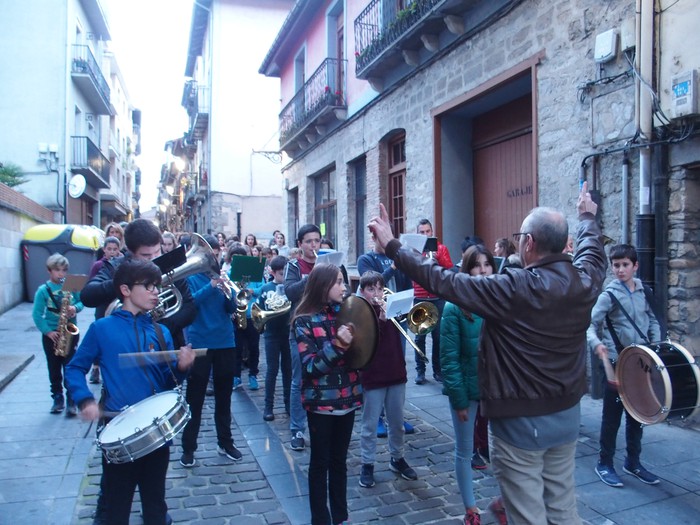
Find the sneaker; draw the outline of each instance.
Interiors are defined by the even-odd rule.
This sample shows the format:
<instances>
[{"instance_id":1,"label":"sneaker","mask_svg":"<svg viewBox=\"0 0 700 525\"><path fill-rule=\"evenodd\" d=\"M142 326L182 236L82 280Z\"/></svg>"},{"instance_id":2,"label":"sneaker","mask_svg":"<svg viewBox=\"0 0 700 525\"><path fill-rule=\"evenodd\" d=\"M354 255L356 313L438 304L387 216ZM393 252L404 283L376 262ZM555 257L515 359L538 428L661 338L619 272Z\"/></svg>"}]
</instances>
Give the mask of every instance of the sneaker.
<instances>
[{"instance_id":1,"label":"sneaker","mask_svg":"<svg viewBox=\"0 0 700 525\"><path fill-rule=\"evenodd\" d=\"M487 466L485 462L478 452L474 452L474 453L471 459L471 465L472 469L479 470L483 470L487 468Z\"/></svg>"},{"instance_id":2,"label":"sneaker","mask_svg":"<svg viewBox=\"0 0 700 525\"><path fill-rule=\"evenodd\" d=\"M234 377L233 382L233 389L235 390L241 387L242 383L242 382L240 377Z\"/></svg>"},{"instance_id":3,"label":"sneaker","mask_svg":"<svg viewBox=\"0 0 700 525\"><path fill-rule=\"evenodd\" d=\"M488 504L488 509L493 515L496 518L499 525L507 525L508 521L507 520L506 511L501 497L497 497Z\"/></svg>"},{"instance_id":4,"label":"sneaker","mask_svg":"<svg viewBox=\"0 0 700 525\"><path fill-rule=\"evenodd\" d=\"M99 384L101 383L100 376L100 372L99 368L95 367L93 367L90 374L89 381L92 384Z\"/></svg>"},{"instance_id":5,"label":"sneaker","mask_svg":"<svg viewBox=\"0 0 700 525\"><path fill-rule=\"evenodd\" d=\"M481 525L480 514L471 510L467 510L467 512L464 519L464 525Z\"/></svg>"},{"instance_id":6,"label":"sneaker","mask_svg":"<svg viewBox=\"0 0 700 525\"><path fill-rule=\"evenodd\" d=\"M406 421L404 421L403 425L405 434L413 434L415 433L415 429L413 425L412 425Z\"/></svg>"},{"instance_id":7,"label":"sneaker","mask_svg":"<svg viewBox=\"0 0 700 525\"><path fill-rule=\"evenodd\" d=\"M196 463L196 461L192 452L183 452L179 461L182 466L186 468L190 468L194 466Z\"/></svg>"},{"instance_id":8,"label":"sneaker","mask_svg":"<svg viewBox=\"0 0 700 525\"><path fill-rule=\"evenodd\" d=\"M242 455L240 451L232 444L223 447L221 446L217 446L217 451L220 455L224 455L233 461L239 461L242 459Z\"/></svg>"},{"instance_id":9,"label":"sneaker","mask_svg":"<svg viewBox=\"0 0 700 525\"><path fill-rule=\"evenodd\" d=\"M488 448L484 448L482 449L477 449L477 451L482 458L487 462L490 462L490 455L489 450Z\"/></svg>"},{"instance_id":10,"label":"sneaker","mask_svg":"<svg viewBox=\"0 0 700 525\"><path fill-rule=\"evenodd\" d=\"M417 474L407 463L403 457L397 460L391 458L390 464L390 468L393 472L398 473L405 479L410 480L417 480L418 478Z\"/></svg>"},{"instance_id":11,"label":"sneaker","mask_svg":"<svg viewBox=\"0 0 700 525\"><path fill-rule=\"evenodd\" d=\"M376 434L378 438L386 438L388 434L387 431L386 425L383 418L381 416L378 421L377 429L377 433Z\"/></svg>"},{"instance_id":12,"label":"sneaker","mask_svg":"<svg viewBox=\"0 0 700 525\"><path fill-rule=\"evenodd\" d=\"M363 464L361 468L361 472L359 482L360 487L370 488L375 486L375 482L373 474L374 468L373 464Z\"/></svg>"},{"instance_id":13,"label":"sneaker","mask_svg":"<svg viewBox=\"0 0 700 525\"><path fill-rule=\"evenodd\" d=\"M622 487L625 486L617 474L613 466L603 465L599 463L595 466L595 471L603 483L609 486L614 487Z\"/></svg>"},{"instance_id":14,"label":"sneaker","mask_svg":"<svg viewBox=\"0 0 700 525\"><path fill-rule=\"evenodd\" d=\"M424 371L422 372L417 372L417 374L415 380L414 379L416 385L421 385L425 384L426 380L425 376L425 372Z\"/></svg>"},{"instance_id":15,"label":"sneaker","mask_svg":"<svg viewBox=\"0 0 700 525\"><path fill-rule=\"evenodd\" d=\"M264 413L263 417L264 421L272 421L276 418L275 417L273 413L272 410L266 410Z\"/></svg>"},{"instance_id":16,"label":"sneaker","mask_svg":"<svg viewBox=\"0 0 700 525\"><path fill-rule=\"evenodd\" d=\"M248 385L250 390L257 390L259 389L259 385L257 380L257 376L252 375L250 377L249 375L249 380Z\"/></svg>"},{"instance_id":17,"label":"sneaker","mask_svg":"<svg viewBox=\"0 0 700 525\"><path fill-rule=\"evenodd\" d=\"M65 404L64 399L62 395L57 395L52 398L54 399L53 404L50 410L50 413L55 414L62 413L65 408Z\"/></svg>"},{"instance_id":18,"label":"sneaker","mask_svg":"<svg viewBox=\"0 0 700 525\"><path fill-rule=\"evenodd\" d=\"M651 485L655 485L660 483L660 480L657 476L650 472L639 463L636 468L630 468L626 462L623 467L623 471L629 474L634 476L644 483Z\"/></svg>"},{"instance_id":19,"label":"sneaker","mask_svg":"<svg viewBox=\"0 0 700 525\"><path fill-rule=\"evenodd\" d=\"M292 450L299 451L304 450L305 446L304 434L300 431L298 431L293 435L290 446Z\"/></svg>"}]
</instances>

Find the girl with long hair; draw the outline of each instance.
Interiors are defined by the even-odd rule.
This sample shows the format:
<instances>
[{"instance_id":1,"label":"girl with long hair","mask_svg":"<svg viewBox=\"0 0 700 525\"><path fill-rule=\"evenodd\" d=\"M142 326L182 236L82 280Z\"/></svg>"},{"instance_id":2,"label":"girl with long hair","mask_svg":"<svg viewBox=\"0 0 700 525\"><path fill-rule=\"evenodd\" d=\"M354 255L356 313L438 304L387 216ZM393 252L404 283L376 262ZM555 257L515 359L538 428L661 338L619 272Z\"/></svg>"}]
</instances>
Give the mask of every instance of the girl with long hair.
<instances>
[{"instance_id":1,"label":"girl with long hair","mask_svg":"<svg viewBox=\"0 0 700 525\"><path fill-rule=\"evenodd\" d=\"M463 310L451 303L446 303L443 313L440 327L441 333L440 360L443 377L443 393L449 397L455 436L455 472L465 509L464 525L480 525L481 521L474 494L472 468L471 464L474 438L474 427L479 399L478 377L477 372L479 343L482 321L478 316ZM460 271L479 279L494 274L495 264L493 256L483 245L474 245L466 250L462 259Z\"/></svg>"},{"instance_id":2,"label":"girl with long hair","mask_svg":"<svg viewBox=\"0 0 700 525\"><path fill-rule=\"evenodd\" d=\"M312 525L334 525L343 523L348 519L347 496L347 454L355 417L355 412L362 404L362 390L358 372L347 365L345 355L352 341L354 328L349 325L336 326L336 320L345 291L343 277L337 265L315 265L309 276L304 293L295 311L292 328L297 343L302 371L301 395L303 407L307 412L311 451L308 478Z\"/></svg>"}]
</instances>

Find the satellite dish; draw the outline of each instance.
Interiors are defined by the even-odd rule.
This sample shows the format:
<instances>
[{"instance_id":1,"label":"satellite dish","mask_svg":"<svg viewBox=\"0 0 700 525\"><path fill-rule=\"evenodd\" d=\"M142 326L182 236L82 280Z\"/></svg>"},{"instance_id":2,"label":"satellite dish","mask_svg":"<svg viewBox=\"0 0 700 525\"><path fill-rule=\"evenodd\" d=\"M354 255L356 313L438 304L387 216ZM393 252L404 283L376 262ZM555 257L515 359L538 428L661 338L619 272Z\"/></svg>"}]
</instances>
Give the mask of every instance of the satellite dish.
<instances>
[{"instance_id":1,"label":"satellite dish","mask_svg":"<svg viewBox=\"0 0 700 525\"><path fill-rule=\"evenodd\" d=\"M84 176L80 174L75 174L70 180L68 185L68 189L69 195L73 198L77 199L82 195L85 190L86 186L86 180Z\"/></svg>"}]
</instances>

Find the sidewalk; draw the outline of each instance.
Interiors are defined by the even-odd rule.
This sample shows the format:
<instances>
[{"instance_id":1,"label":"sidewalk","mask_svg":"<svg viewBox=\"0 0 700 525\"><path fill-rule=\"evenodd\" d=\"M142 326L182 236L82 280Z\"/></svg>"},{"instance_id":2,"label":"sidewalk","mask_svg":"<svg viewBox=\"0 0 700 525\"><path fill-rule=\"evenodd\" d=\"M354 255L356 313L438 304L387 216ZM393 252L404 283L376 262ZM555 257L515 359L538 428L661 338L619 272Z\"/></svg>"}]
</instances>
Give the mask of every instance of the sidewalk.
<instances>
[{"instance_id":1,"label":"sidewalk","mask_svg":"<svg viewBox=\"0 0 700 525\"><path fill-rule=\"evenodd\" d=\"M49 414L48 382L38 332L32 330L31 305L26 302L0 317L0 331L4 339L1 362L12 356L24 363L32 354L37 355L0 394L0 524L91 524L101 467L99 454L93 446L94 426L85 439L88 425L77 420ZM195 468L182 468L178 461L181 452L179 435L172 449L167 485L168 504L175 523L309 524L307 476L309 451L296 452L289 449L288 421L281 402L281 379L276 394L275 421L268 423L262 420L264 389L252 392L244 388L233 392L234 439L245 458L235 465L216 453L212 398L206 398ZM453 436L447 398L441 395L441 386L432 381L422 386L414 385L413 357L409 356L409 381L407 390L406 419L416 427L416 434L406 436L406 459L419 473L419 481L406 481L389 471L385 438L379 440L375 470L376 486L370 489L360 488L359 416L348 456L348 499L352 524L461 524L463 510L453 471ZM624 433L619 434L618 468L626 487L616 490L601 483L594 472L601 403L586 396L582 402L582 423L576 462L577 497L581 516L594 525L634 525L664 521L669 524L696 523L700 507L700 450L696 445L699 436L695 430L662 424L645 428L643 461L647 467L663 479L659 486L647 486L620 471L624 451ZM489 470L475 473L475 490L484 525L497 523L485 508L499 489ZM92 319L91 311L82 313L80 325L82 333ZM131 524L142 524L136 504ZM260 380L264 375L265 363L262 359Z\"/></svg>"}]
</instances>

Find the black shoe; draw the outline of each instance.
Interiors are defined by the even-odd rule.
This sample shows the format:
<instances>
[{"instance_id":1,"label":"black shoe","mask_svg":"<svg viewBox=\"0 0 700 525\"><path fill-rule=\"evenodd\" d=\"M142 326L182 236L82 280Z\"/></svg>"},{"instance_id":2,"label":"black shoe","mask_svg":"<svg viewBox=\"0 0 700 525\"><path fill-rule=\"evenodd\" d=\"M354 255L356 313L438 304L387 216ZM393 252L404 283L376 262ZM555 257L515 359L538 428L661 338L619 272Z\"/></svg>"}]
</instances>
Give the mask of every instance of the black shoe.
<instances>
[{"instance_id":1,"label":"black shoe","mask_svg":"<svg viewBox=\"0 0 700 525\"><path fill-rule=\"evenodd\" d=\"M423 372L417 372L415 380L415 384L419 385L423 385L426 381L425 374L424 370Z\"/></svg>"},{"instance_id":2,"label":"black shoe","mask_svg":"<svg viewBox=\"0 0 700 525\"><path fill-rule=\"evenodd\" d=\"M443 381L442 375L439 373L434 373L433 376L434 380L439 383L442 383Z\"/></svg>"},{"instance_id":3,"label":"black shoe","mask_svg":"<svg viewBox=\"0 0 700 525\"><path fill-rule=\"evenodd\" d=\"M405 479L410 480L417 480L418 478L417 474L407 463L403 457L398 460L391 458L390 463L390 468L393 472L398 473Z\"/></svg>"},{"instance_id":4,"label":"black shoe","mask_svg":"<svg viewBox=\"0 0 700 525\"><path fill-rule=\"evenodd\" d=\"M52 406L49 413L55 414L62 413L65 408L65 404L63 396L59 394L53 397L54 401Z\"/></svg>"},{"instance_id":5,"label":"black shoe","mask_svg":"<svg viewBox=\"0 0 700 525\"><path fill-rule=\"evenodd\" d=\"M239 461L242 459L242 455L240 451L232 444L223 447L218 445L217 451L220 455L224 455L230 459L234 461Z\"/></svg>"},{"instance_id":6,"label":"black shoe","mask_svg":"<svg viewBox=\"0 0 700 525\"><path fill-rule=\"evenodd\" d=\"M192 452L184 452L181 456L181 457L179 461L182 466L186 468L190 468L194 466L196 463L196 461Z\"/></svg>"},{"instance_id":7,"label":"black shoe","mask_svg":"<svg viewBox=\"0 0 700 525\"><path fill-rule=\"evenodd\" d=\"M488 447L483 449L478 449L477 451L482 458L487 462L490 462L490 455Z\"/></svg>"},{"instance_id":8,"label":"black shoe","mask_svg":"<svg viewBox=\"0 0 700 525\"><path fill-rule=\"evenodd\" d=\"M272 421L276 418L275 417L273 413L272 410L266 410L264 413L263 417L264 421Z\"/></svg>"},{"instance_id":9,"label":"black shoe","mask_svg":"<svg viewBox=\"0 0 700 525\"><path fill-rule=\"evenodd\" d=\"M359 481L359 485L362 487L369 488L374 487L375 483L373 472L374 467L373 464L363 464L361 468L361 473Z\"/></svg>"},{"instance_id":10,"label":"black shoe","mask_svg":"<svg viewBox=\"0 0 700 525\"><path fill-rule=\"evenodd\" d=\"M69 401L66 408L66 417L73 417L77 416L78 412L77 408L74 402L73 401Z\"/></svg>"},{"instance_id":11,"label":"black shoe","mask_svg":"<svg viewBox=\"0 0 700 525\"><path fill-rule=\"evenodd\" d=\"M472 457L471 460L471 468L477 470L483 470L487 468L487 466L484 460L479 454L478 452L474 452Z\"/></svg>"}]
</instances>

